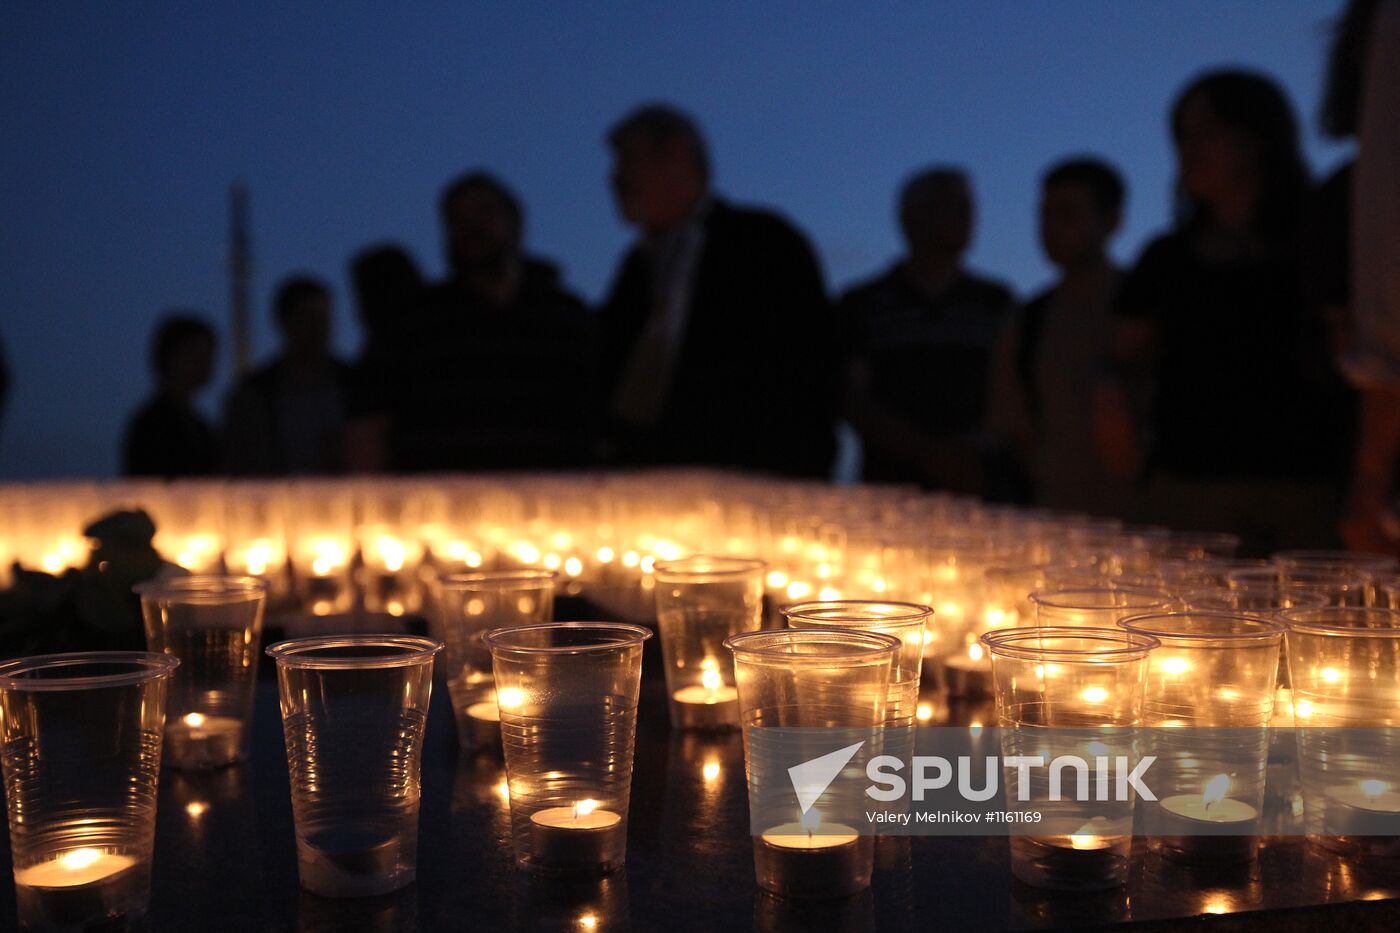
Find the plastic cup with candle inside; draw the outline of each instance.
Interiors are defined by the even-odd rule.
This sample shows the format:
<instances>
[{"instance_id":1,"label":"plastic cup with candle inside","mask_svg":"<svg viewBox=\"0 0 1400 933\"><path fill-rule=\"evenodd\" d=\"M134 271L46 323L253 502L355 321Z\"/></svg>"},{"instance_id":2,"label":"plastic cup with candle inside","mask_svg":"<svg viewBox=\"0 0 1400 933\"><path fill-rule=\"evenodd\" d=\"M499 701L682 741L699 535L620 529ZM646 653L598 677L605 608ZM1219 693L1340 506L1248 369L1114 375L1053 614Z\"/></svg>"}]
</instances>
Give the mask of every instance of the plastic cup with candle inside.
<instances>
[{"instance_id":1,"label":"plastic cup with candle inside","mask_svg":"<svg viewBox=\"0 0 1400 933\"><path fill-rule=\"evenodd\" d=\"M1128 785L1111 794L1064 793L1056 777L1055 759L1088 762L1104 759L1136 759L1136 740L1143 713L1143 687L1149 653L1159 645L1154 637L1115 628L1037 626L1000 629L981 636L991 656L1003 759L1038 759L1051 766L1024 771L1007 763L1004 768L1007 809L1016 814L1037 814L1034 819L1015 823L1010 843L1012 874L1023 882L1040 888L1084 891L1110 889L1126 882L1136 795Z\"/></svg>"},{"instance_id":2,"label":"plastic cup with candle inside","mask_svg":"<svg viewBox=\"0 0 1400 933\"><path fill-rule=\"evenodd\" d=\"M170 682L164 760L173 767L187 769L217 768L245 760L250 733L267 584L256 577L198 575L147 582L134 587L140 596L148 647L181 659L182 663Z\"/></svg>"},{"instance_id":3,"label":"plastic cup with candle inside","mask_svg":"<svg viewBox=\"0 0 1400 933\"><path fill-rule=\"evenodd\" d=\"M1124 618L1134 615L1165 612L1173 608L1171 595L1159 590L1104 585L1093 587L1070 588L1033 592L1029 598L1036 608L1034 624L1042 626L1063 627L1077 626L1111 628Z\"/></svg>"},{"instance_id":4,"label":"plastic cup with candle inside","mask_svg":"<svg viewBox=\"0 0 1400 933\"><path fill-rule=\"evenodd\" d=\"M705 555L657 562L654 569L656 611L664 661L672 727L680 729L737 729L739 724L737 691L734 686L732 659L722 643L731 635L758 629L762 625L765 563L755 559Z\"/></svg>"},{"instance_id":5,"label":"plastic cup with candle inside","mask_svg":"<svg viewBox=\"0 0 1400 933\"><path fill-rule=\"evenodd\" d=\"M1157 757L1151 778L1158 801L1144 801L1144 826L1153 848L1177 859L1190 861L1239 862L1251 860L1257 850L1266 786L1270 724L1276 691L1278 658L1285 629L1279 622L1237 613L1191 610L1182 612L1132 616L1119 623L1124 630L1156 638L1160 644L1148 663L1143 710L1147 752Z\"/></svg>"},{"instance_id":6,"label":"plastic cup with candle inside","mask_svg":"<svg viewBox=\"0 0 1400 933\"><path fill-rule=\"evenodd\" d=\"M431 689L433 658L442 644L429 638L385 635L349 635L294 639L271 646L267 652L276 660L297 847L298 871L302 888L328 898L387 894L413 882L416 877L422 745Z\"/></svg>"},{"instance_id":7,"label":"plastic cup with candle inside","mask_svg":"<svg viewBox=\"0 0 1400 933\"><path fill-rule=\"evenodd\" d=\"M483 638L493 657L503 752L508 777L513 846L518 866L540 873L588 875L608 873L624 865L643 642L652 634L647 628L619 623L570 622L538 624L491 630Z\"/></svg>"},{"instance_id":8,"label":"plastic cup with candle inside","mask_svg":"<svg viewBox=\"0 0 1400 933\"><path fill-rule=\"evenodd\" d=\"M3 766L20 925L37 930L92 929L136 921L146 913L149 899L158 774L168 680L180 661L161 653L95 652L41 656L0 663L0 706L3 710Z\"/></svg>"},{"instance_id":9,"label":"plastic cup with candle inside","mask_svg":"<svg viewBox=\"0 0 1400 933\"><path fill-rule=\"evenodd\" d=\"M287 572L287 501L285 484L272 482L242 481L226 488L223 498L226 535L224 558L225 567L228 573L256 577L268 583L268 599L274 603L287 595L289 584Z\"/></svg>"},{"instance_id":10,"label":"plastic cup with candle inside","mask_svg":"<svg viewBox=\"0 0 1400 933\"><path fill-rule=\"evenodd\" d=\"M557 573L543 570L523 569L446 574L440 578L440 613L437 631L446 646L442 661L443 674L447 682L461 746L470 750L500 750L499 705L512 706L523 696L517 688L497 694L491 653L481 636L494 629L541 623L552 621Z\"/></svg>"},{"instance_id":11,"label":"plastic cup with candle inside","mask_svg":"<svg viewBox=\"0 0 1400 933\"><path fill-rule=\"evenodd\" d=\"M290 496L290 560L302 609L310 615L323 616L347 611L353 606L355 595L351 577L351 567L354 554L354 500L352 487L345 483L326 480L310 480L294 483Z\"/></svg>"},{"instance_id":12,"label":"plastic cup with candle inside","mask_svg":"<svg viewBox=\"0 0 1400 933\"><path fill-rule=\"evenodd\" d=\"M382 481L358 487L355 534L361 559L359 575L362 598L366 610L400 616L419 611L422 603L422 582L418 573L425 550L423 538L425 498L417 482L409 480Z\"/></svg>"},{"instance_id":13,"label":"plastic cup with candle inside","mask_svg":"<svg viewBox=\"0 0 1400 933\"><path fill-rule=\"evenodd\" d=\"M869 887L874 855L873 829L864 814L870 803L863 791L867 782L823 780L818 800L795 798L796 780L790 768L817 759L836 761L841 767L859 770L864 763L855 756L870 754L885 723L892 676L904 642L893 634L825 627L749 632L733 636L725 643L733 650L745 749L756 878L763 891L785 897L824 898L851 896ZM847 748L833 751L828 747L834 733Z\"/></svg>"},{"instance_id":14,"label":"plastic cup with candle inside","mask_svg":"<svg viewBox=\"0 0 1400 933\"><path fill-rule=\"evenodd\" d=\"M1396 762L1400 760L1400 731L1396 727L1396 710L1400 708L1400 611L1380 608L1331 607L1285 610L1280 616L1288 628L1287 639L1306 833L1313 843L1348 856L1400 857L1400 787L1396 779Z\"/></svg>"},{"instance_id":15,"label":"plastic cup with candle inside","mask_svg":"<svg viewBox=\"0 0 1400 933\"><path fill-rule=\"evenodd\" d=\"M900 647L891 674L885 721L886 727L907 728L915 725L922 666L922 653L926 626L933 618L935 611L928 606L912 603L857 600L796 603L781 610L790 629L820 629L839 628L883 633L900 639Z\"/></svg>"}]
</instances>

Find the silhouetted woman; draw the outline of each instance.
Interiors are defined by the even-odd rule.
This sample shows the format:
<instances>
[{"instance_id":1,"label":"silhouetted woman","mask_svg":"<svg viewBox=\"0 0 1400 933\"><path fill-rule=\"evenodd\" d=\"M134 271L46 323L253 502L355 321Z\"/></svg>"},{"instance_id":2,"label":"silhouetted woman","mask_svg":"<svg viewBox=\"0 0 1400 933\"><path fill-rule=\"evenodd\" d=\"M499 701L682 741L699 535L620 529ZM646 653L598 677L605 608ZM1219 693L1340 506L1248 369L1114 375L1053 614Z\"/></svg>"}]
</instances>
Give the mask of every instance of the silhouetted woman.
<instances>
[{"instance_id":1,"label":"silhouetted woman","mask_svg":"<svg viewBox=\"0 0 1400 933\"><path fill-rule=\"evenodd\" d=\"M1338 475L1345 455L1326 388L1335 385L1324 328L1301 295L1300 263L1309 182L1292 107L1275 81L1256 73L1222 69L1197 78L1177 99L1169 120L1178 163L1178 218L1173 230L1150 243L1123 284L1115 308L1114 349L1097 409L1100 451L1120 473L1140 471L1144 482L1142 518L1182 527L1234 531L1254 551L1330 541Z\"/></svg>"}]
</instances>

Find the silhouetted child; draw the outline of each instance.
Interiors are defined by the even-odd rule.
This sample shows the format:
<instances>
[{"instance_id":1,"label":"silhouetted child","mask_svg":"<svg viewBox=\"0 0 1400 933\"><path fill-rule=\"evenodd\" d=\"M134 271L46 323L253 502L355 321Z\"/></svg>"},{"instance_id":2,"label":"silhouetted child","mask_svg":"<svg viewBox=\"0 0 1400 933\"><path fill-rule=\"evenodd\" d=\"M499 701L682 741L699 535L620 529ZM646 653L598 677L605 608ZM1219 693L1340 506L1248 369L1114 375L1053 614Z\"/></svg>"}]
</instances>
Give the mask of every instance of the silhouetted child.
<instances>
[{"instance_id":1,"label":"silhouetted child","mask_svg":"<svg viewBox=\"0 0 1400 933\"><path fill-rule=\"evenodd\" d=\"M1098 369L1108 352L1112 326L1111 309L1120 277L1107 252L1110 239L1119 229L1126 191L1120 174L1108 163L1091 157L1060 161L1043 175L1038 234L1045 255L1060 273L1056 281L1025 304L1012 319L999 344L990 424L994 435L1013 447L1029 477L1036 504L1103 515L1124 515L1130 509L1131 483L1106 471L1095 452L1092 425L1092 395Z\"/></svg>"},{"instance_id":2,"label":"silhouetted child","mask_svg":"<svg viewBox=\"0 0 1400 933\"><path fill-rule=\"evenodd\" d=\"M210 381L214 364L215 334L209 325L193 314L182 312L167 315L156 328L150 351L150 363L156 379L156 392L132 417L127 426L123 443L123 473L130 476L176 477L209 475L217 471L217 453L213 432L203 417L193 406L193 399Z\"/></svg>"},{"instance_id":3,"label":"silhouetted child","mask_svg":"<svg viewBox=\"0 0 1400 933\"><path fill-rule=\"evenodd\" d=\"M974 222L973 194L965 172L944 166L920 172L905 185L899 201L899 222L907 247L906 255L880 276L845 293L838 312L847 332L851 356L847 367L845 415L861 437L865 454L864 478L869 481L900 481L965 492L983 491L981 437L985 424L992 355L996 338L1012 306L1012 295L1004 284L967 272L962 261L970 243Z\"/></svg>"},{"instance_id":4,"label":"silhouetted child","mask_svg":"<svg viewBox=\"0 0 1400 933\"><path fill-rule=\"evenodd\" d=\"M330 290L321 280L296 276L281 283L276 293L273 310L282 345L276 358L239 382L226 400L223 430L224 458L227 471L236 475L330 474L343 471L350 368L331 352L332 306Z\"/></svg>"}]
</instances>

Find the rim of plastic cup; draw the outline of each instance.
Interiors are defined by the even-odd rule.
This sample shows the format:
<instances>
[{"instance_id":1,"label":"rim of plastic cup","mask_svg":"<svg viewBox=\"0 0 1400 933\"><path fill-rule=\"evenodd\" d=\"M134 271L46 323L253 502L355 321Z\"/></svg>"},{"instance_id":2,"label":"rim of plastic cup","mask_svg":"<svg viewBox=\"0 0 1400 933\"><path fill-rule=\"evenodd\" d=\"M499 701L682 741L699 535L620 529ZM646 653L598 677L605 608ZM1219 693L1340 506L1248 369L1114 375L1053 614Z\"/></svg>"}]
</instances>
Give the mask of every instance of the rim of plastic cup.
<instances>
[{"instance_id":1,"label":"rim of plastic cup","mask_svg":"<svg viewBox=\"0 0 1400 933\"><path fill-rule=\"evenodd\" d=\"M1177 612L1139 614L1121 619L1116 623L1121 629L1157 638L1161 643L1192 642L1205 646L1210 643L1231 643L1280 641L1287 631L1286 626L1276 621L1239 611L1190 610ZM1238 632L1222 631L1179 631L1172 628L1171 623L1178 620L1183 621L1192 619L1212 620L1222 622L1242 623L1251 630Z\"/></svg>"},{"instance_id":2,"label":"rim of plastic cup","mask_svg":"<svg viewBox=\"0 0 1400 933\"><path fill-rule=\"evenodd\" d=\"M670 578L670 582L682 582L690 578L703 580L721 577L741 576L748 573L765 571L768 565L765 561L756 558L700 553L670 560L656 561L653 567L654 574L659 581L664 577Z\"/></svg>"},{"instance_id":3,"label":"rim of plastic cup","mask_svg":"<svg viewBox=\"0 0 1400 933\"><path fill-rule=\"evenodd\" d=\"M548 622L498 628L485 633L481 638L493 652L524 654L573 655L610 652L619 648L639 646L654 634L649 628L629 623L572 621L574 622ZM554 630L595 630L612 636L609 640L600 641L596 644L547 646L509 644L508 639L514 634L537 631Z\"/></svg>"},{"instance_id":4,"label":"rim of plastic cup","mask_svg":"<svg viewBox=\"0 0 1400 933\"><path fill-rule=\"evenodd\" d=\"M862 629L868 625L907 623L927 620L935 616L935 610L927 605L898 601L872 600L833 600L829 601L812 600L786 605L779 610L788 622L795 618L824 627L848 627ZM894 612L879 612L879 607L889 607ZM836 613L834 617L824 613Z\"/></svg>"},{"instance_id":5,"label":"rim of plastic cup","mask_svg":"<svg viewBox=\"0 0 1400 933\"><path fill-rule=\"evenodd\" d=\"M840 660L855 662L876 659L883 656L893 658L903 646L903 641L895 635L870 631L829 627L820 628L759 630L731 635L723 642L737 657L741 655L753 660L765 660L786 663L795 660L829 665ZM824 643L842 649L828 654L813 654L795 655L788 649L797 642L809 645Z\"/></svg>"},{"instance_id":6,"label":"rim of plastic cup","mask_svg":"<svg viewBox=\"0 0 1400 933\"><path fill-rule=\"evenodd\" d=\"M1388 555L1378 553L1317 549L1293 549L1276 552L1272 556L1272 561L1279 566L1300 569L1309 569L1315 567L1325 567L1379 570L1393 570L1400 569L1400 560Z\"/></svg>"},{"instance_id":7,"label":"rim of plastic cup","mask_svg":"<svg viewBox=\"0 0 1400 933\"><path fill-rule=\"evenodd\" d=\"M521 589L539 587L546 583L557 583L560 574L554 571L525 568L501 571L476 571L451 573L440 575L439 582L446 587L492 587L502 589Z\"/></svg>"},{"instance_id":8,"label":"rim of plastic cup","mask_svg":"<svg viewBox=\"0 0 1400 933\"><path fill-rule=\"evenodd\" d=\"M1290 632L1337 637L1394 639L1400 637L1400 610L1378 607L1350 606L1328 606L1326 607L1290 609L1281 611L1279 618ZM1364 624L1347 624L1340 620L1349 618L1361 620L1368 617L1385 619L1390 623L1382 628L1369 627Z\"/></svg>"},{"instance_id":9,"label":"rim of plastic cup","mask_svg":"<svg viewBox=\"0 0 1400 933\"><path fill-rule=\"evenodd\" d=\"M442 641L420 636L382 635L381 634L317 636L284 640L268 647L265 652L281 666L300 668L335 669L387 668L417 665L429 660L444 647ZM366 654L350 657L316 657L310 653L325 649L354 647L369 648L378 646L387 650L381 654Z\"/></svg>"},{"instance_id":10,"label":"rim of plastic cup","mask_svg":"<svg viewBox=\"0 0 1400 933\"><path fill-rule=\"evenodd\" d=\"M126 651L58 653L20 658L0 663L0 688L30 691L59 691L122 686L139 683L170 674L180 663L178 658L163 653ZM91 664L131 665L133 669L126 672L83 676L30 678L24 675L29 672L44 669L74 668Z\"/></svg>"},{"instance_id":11,"label":"rim of plastic cup","mask_svg":"<svg viewBox=\"0 0 1400 933\"><path fill-rule=\"evenodd\" d=\"M1169 592L1138 587L1071 587L1060 589L1044 589L1033 591L1028 598L1033 604L1058 609L1149 609L1168 604L1173 598ZM1155 602L1144 602L1140 605L1131 605L1121 604L1116 598L1113 605L1090 605L1083 602L1074 602L1072 598L1090 593L1099 596L1106 594L1113 594L1120 597L1151 597Z\"/></svg>"},{"instance_id":12,"label":"rim of plastic cup","mask_svg":"<svg viewBox=\"0 0 1400 933\"><path fill-rule=\"evenodd\" d=\"M1024 660L1045 660L1084 661L1092 663L1144 659L1151 650L1160 646L1160 641L1152 636L1116 628L1057 626L1024 626L993 630L982 635L979 640L992 654ZM1056 648L1032 644L1037 641L1069 638L1099 643L1099 647L1069 648Z\"/></svg>"},{"instance_id":13,"label":"rim of plastic cup","mask_svg":"<svg viewBox=\"0 0 1400 933\"><path fill-rule=\"evenodd\" d=\"M1323 608L1327 606L1326 596L1306 588L1292 588L1282 585L1257 584L1226 588L1216 587L1202 587L1183 592L1182 597L1187 606L1194 607L1187 611L1209 612L1219 612L1259 617L1262 612L1274 614L1290 609L1304 609ZM1233 596L1249 596L1262 599L1286 600L1295 604L1289 606L1243 607L1224 605ZM1312 605L1298 605L1296 601L1310 602ZM1198 605L1204 605L1202 609L1194 609Z\"/></svg>"},{"instance_id":14,"label":"rim of plastic cup","mask_svg":"<svg viewBox=\"0 0 1400 933\"><path fill-rule=\"evenodd\" d=\"M184 601L231 601L237 599L251 599L264 595L269 587L267 581L250 575L193 574L160 579L147 580L133 585L132 591L144 598L179 598Z\"/></svg>"}]
</instances>

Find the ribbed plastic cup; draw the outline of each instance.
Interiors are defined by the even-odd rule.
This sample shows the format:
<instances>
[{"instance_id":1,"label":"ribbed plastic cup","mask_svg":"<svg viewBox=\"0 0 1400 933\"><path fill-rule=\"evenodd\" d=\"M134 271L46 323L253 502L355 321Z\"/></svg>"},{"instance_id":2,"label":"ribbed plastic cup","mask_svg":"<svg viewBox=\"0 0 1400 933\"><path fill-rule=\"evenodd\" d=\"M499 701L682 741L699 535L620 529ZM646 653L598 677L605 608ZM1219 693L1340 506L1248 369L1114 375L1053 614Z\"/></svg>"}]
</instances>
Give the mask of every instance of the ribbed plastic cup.
<instances>
[{"instance_id":1,"label":"ribbed plastic cup","mask_svg":"<svg viewBox=\"0 0 1400 933\"><path fill-rule=\"evenodd\" d=\"M1381 856L1400 859L1400 780L1396 777L1400 756L1400 611L1376 608L1332 607L1284 610L1280 618L1286 626L1306 831L1314 843L1349 856Z\"/></svg>"},{"instance_id":2,"label":"ribbed plastic cup","mask_svg":"<svg viewBox=\"0 0 1400 933\"><path fill-rule=\"evenodd\" d=\"M789 629L834 628L883 633L899 638L901 644L891 671L885 718L886 727L914 727L919 695L925 625L933 616L933 608L913 603L846 600L798 603L782 608Z\"/></svg>"},{"instance_id":3,"label":"ribbed plastic cup","mask_svg":"<svg viewBox=\"0 0 1400 933\"><path fill-rule=\"evenodd\" d=\"M738 703L731 658L723 643L731 635L759 629L762 623L765 562L756 559L705 555L699 555L657 563L654 569L656 610L664 660L672 728L706 730L738 729Z\"/></svg>"},{"instance_id":4,"label":"ribbed plastic cup","mask_svg":"<svg viewBox=\"0 0 1400 933\"><path fill-rule=\"evenodd\" d=\"M149 650L177 657L181 662L169 686L164 761L170 766L186 769L216 768L246 759L250 735L267 586L264 580L248 576L197 575L143 583L133 588L140 596Z\"/></svg>"},{"instance_id":5,"label":"ribbed plastic cup","mask_svg":"<svg viewBox=\"0 0 1400 933\"><path fill-rule=\"evenodd\" d=\"M504 757L509 785L512 832L517 865L541 873L602 874L624 866L643 642L652 634L648 629L621 623L566 622L533 625L490 631L483 638L493 655Z\"/></svg>"},{"instance_id":6,"label":"ribbed plastic cup","mask_svg":"<svg viewBox=\"0 0 1400 933\"><path fill-rule=\"evenodd\" d=\"M882 633L825 627L753 632L732 636L726 643L734 653L747 770L756 877L760 889L779 896L805 898L845 897L868 889L873 868L875 837L860 834L852 824L865 805L851 782L844 782L821 793L821 806L802 811L793 797L791 765L830 751L824 741L831 730L860 733L874 746L884 725L891 673L903 644L898 637Z\"/></svg>"},{"instance_id":7,"label":"ribbed plastic cup","mask_svg":"<svg viewBox=\"0 0 1400 933\"><path fill-rule=\"evenodd\" d=\"M1268 726L1272 717L1279 654L1285 628L1276 621L1222 612L1191 611L1130 617L1119 624L1125 630L1156 638L1161 644L1149 660L1143 715L1147 746L1159 761L1154 780L1157 801L1143 801L1143 821L1152 847L1175 859L1194 862L1247 862L1255 857L1262 824L1268 756Z\"/></svg>"},{"instance_id":8,"label":"ribbed plastic cup","mask_svg":"<svg viewBox=\"0 0 1400 933\"><path fill-rule=\"evenodd\" d=\"M39 656L0 663L0 707L3 711L3 767L18 910L21 925L30 930L77 931L137 921L148 911L156 804L167 682L180 661L164 654L136 652L98 652Z\"/></svg>"},{"instance_id":9,"label":"ribbed plastic cup","mask_svg":"<svg viewBox=\"0 0 1400 933\"><path fill-rule=\"evenodd\" d=\"M401 888L415 881L422 744L430 696L433 658L442 643L422 637L365 635L308 638L281 642L266 649L277 663L301 886L313 893L330 897L381 895Z\"/></svg>"},{"instance_id":10,"label":"ribbed plastic cup","mask_svg":"<svg viewBox=\"0 0 1400 933\"><path fill-rule=\"evenodd\" d=\"M1132 755L1136 730L1142 720L1148 654L1160 644L1154 637L1122 630L1087 627L1021 627L992 631L981 637L991 656L1003 758L1042 756L1048 761L1065 753L1083 757ZM1040 813L1036 835L1013 835L1010 840L1011 874L1033 887L1077 891L1102 890L1125 884L1131 848L1134 800L1079 801L1051 793L1046 770L1029 771L1024 783L1014 767L1005 767L1007 808Z\"/></svg>"},{"instance_id":11,"label":"ribbed plastic cup","mask_svg":"<svg viewBox=\"0 0 1400 933\"><path fill-rule=\"evenodd\" d=\"M1112 628L1122 619L1129 616L1153 612L1166 612L1174 608L1172 596L1164 591L1122 587L1088 587L1050 591L1038 591L1029 595L1036 608L1035 624L1050 627L1078 626Z\"/></svg>"},{"instance_id":12,"label":"ribbed plastic cup","mask_svg":"<svg viewBox=\"0 0 1400 933\"><path fill-rule=\"evenodd\" d=\"M490 630L552 621L557 573L543 570L521 569L506 571L479 571L444 575L440 578L441 612L437 635L446 647L440 663L448 687L461 746L467 749L499 749L499 718L491 654L481 637Z\"/></svg>"}]
</instances>

